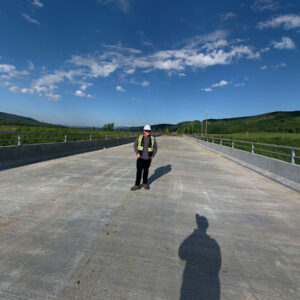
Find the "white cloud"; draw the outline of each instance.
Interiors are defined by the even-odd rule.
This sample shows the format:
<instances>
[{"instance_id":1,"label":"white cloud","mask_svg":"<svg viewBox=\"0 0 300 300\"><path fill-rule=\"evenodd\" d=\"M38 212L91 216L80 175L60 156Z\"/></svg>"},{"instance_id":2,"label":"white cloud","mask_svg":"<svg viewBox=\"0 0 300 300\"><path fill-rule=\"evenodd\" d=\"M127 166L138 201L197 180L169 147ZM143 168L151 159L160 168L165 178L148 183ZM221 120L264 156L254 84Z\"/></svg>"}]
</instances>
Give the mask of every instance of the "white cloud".
<instances>
[{"instance_id":1,"label":"white cloud","mask_svg":"<svg viewBox=\"0 0 300 300\"><path fill-rule=\"evenodd\" d=\"M287 67L287 64L283 62L283 63L277 65L273 65L272 68L272 69L276 70L280 68L284 68Z\"/></svg>"},{"instance_id":2,"label":"white cloud","mask_svg":"<svg viewBox=\"0 0 300 300\"><path fill-rule=\"evenodd\" d=\"M237 15L235 13L231 12L227 12L227 13L221 15L221 16L224 20L228 20L236 17Z\"/></svg>"},{"instance_id":3,"label":"white cloud","mask_svg":"<svg viewBox=\"0 0 300 300\"><path fill-rule=\"evenodd\" d=\"M229 84L230 83L224 80L222 80L218 83L214 84L212 84L212 87L223 87Z\"/></svg>"},{"instance_id":4,"label":"white cloud","mask_svg":"<svg viewBox=\"0 0 300 300\"><path fill-rule=\"evenodd\" d=\"M255 11L263 11L268 10L272 11L276 10L280 8L280 1L276 0L254 0L254 2L252 6L250 7Z\"/></svg>"},{"instance_id":5,"label":"white cloud","mask_svg":"<svg viewBox=\"0 0 300 300\"><path fill-rule=\"evenodd\" d=\"M45 75L38 79L33 82L34 83L34 87L46 87L50 89L52 89L56 88L56 84L64 81L65 78L71 80L75 74L74 73L76 72L71 71L67 72L63 71L56 71L52 74L49 74Z\"/></svg>"},{"instance_id":6,"label":"white cloud","mask_svg":"<svg viewBox=\"0 0 300 300\"><path fill-rule=\"evenodd\" d=\"M124 47L121 42L119 42L115 45L107 44L102 44L103 47L112 51L118 51L127 52L131 54L141 54L142 52L143 51L134 48Z\"/></svg>"},{"instance_id":7,"label":"white cloud","mask_svg":"<svg viewBox=\"0 0 300 300\"><path fill-rule=\"evenodd\" d=\"M29 70L34 70L35 68L34 63L30 61L28 61L28 66Z\"/></svg>"},{"instance_id":8,"label":"white cloud","mask_svg":"<svg viewBox=\"0 0 300 300\"><path fill-rule=\"evenodd\" d=\"M120 43L116 46L106 45L103 47L108 51L104 51L101 55L73 56L69 62L78 67L83 67L82 71L84 76L92 78L103 77L108 77L118 69L122 70L125 74L132 74L139 69L143 72L149 72L157 70L163 70L173 75L177 73L184 74L185 68L191 68L194 70L198 68L205 68L217 65L226 65L234 63L241 59L258 59L260 56L260 51L256 51L250 46L241 44L243 41L237 40L229 42L223 38L227 33L223 31L219 31L203 36L198 36L190 40L181 48L169 50L160 50L148 55L143 55L141 51L135 49L123 47Z\"/></svg>"},{"instance_id":9,"label":"white cloud","mask_svg":"<svg viewBox=\"0 0 300 300\"><path fill-rule=\"evenodd\" d=\"M94 57L91 57L73 56L70 62L77 66L89 67L90 71L88 75L90 77L96 78L100 76L101 77L107 77L112 73L118 68L118 64L116 62L110 61L101 61L101 57L100 56L100 60Z\"/></svg>"},{"instance_id":10,"label":"white cloud","mask_svg":"<svg viewBox=\"0 0 300 300\"><path fill-rule=\"evenodd\" d=\"M66 79L70 80L71 82L74 80L75 76L81 75L81 70L71 70L69 71L56 71L52 74L47 74L39 78L40 79L33 80L32 84L32 88L34 92L41 96L41 95L45 95L49 100L53 100L56 101L60 99L60 95L55 93L54 91L59 87L56 85L62 82Z\"/></svg>"},{"instance_id":11,"label":"white cloud","mask_svg":"<svg viewBox=\"0 0 300 300\"><path fill-rule=\"evenodd\" d=\"M19 92L19 88L17 86L13 86L9 88L9 91L14 92L14 93Z\"/></svg>"},{"instance_id":12,"label":"white cloud","mask_svg":"<svg viewBox=\"0 0 300 300\"><path fill-rule=\"evenodd\" d=\"M117 87L116 85L116 90L120 92L126 92L126 90L122 87L119 85Z\"/></svg>"},{"instance_id":13,"label":"white cloud","mask_svg":"<svg viewBox=\"0 0 300 300\"><path fill-rule=\"evenodd\" d=\"M153 72L159 70L165 71L169 75L176 75L180 77L186 76L188 70L196 71L197 70L219 65L229 65L237 62L242 59L252 60L260 58L261 50L256 50L249 45L245 45L243 40L226 40L227 32L220 30L201 36L197 36L187 41L179 47L172 49L165 49L153 52L147 55L136 49L125 47L120 43L116 45L103 45L102 52L85 55L78 55L72 56L65 68L60 70L55 70L51 73L46 73L47 69L40 72L40 77L34 79L29 87L25 87L21 93L33 93L41 96L45 96L50 100L59 100L60 96L58 90L62 87L62 83L67 81L73 84L79 85L75 91L76 96L94 97L85 91L93 84L86 82L99 77L107 78L120 69L122 77L127 76L139 71L146 73ZM15 66L7 64L0 64L0 79L9 81L13 77L19 77L23 75L28 75L29 71L18 71ZM131 79L130 83L146 87L150 84L148 80L138 81ZM214 87L224 86L231 83L224 80L203 91L210 91ZM41 70L39 68L35 68L34 64L29 61L29 69ZM119 85L115 89L121 92L127 91Z\"/></svg>"},{"instance_id":14,"label":"white cloud","mask_svg":"<svg viewBox=\"0 0 300 300\"><path fill-rule=\"evenodd\" d=\"M34 0L32 1L32 5L33 5L37 7L42 8L43 7L43 3L39 0Z\"/></svg>"},{"instance_id":15,"label":"white cloud","mask_svg":"<svg viewBox=\"0 0 300 300\"><path fill-rule=\"evenodd\" d=\"M14 72L16 68L15 67L15 66L7 64L0 64L0 72L3 73L10 73Z\"/></svg>"},{"instance_id":16,"label":"white cloud","mask_svg":"<svg viewBox=\"0 0 300 300\"><path fill-rule=\"evenodd\" d=\"M32 18L28 15L25 13L22 14L22 15L24 19L31 23L35 24L40 25L40 22L37 20Z\"/></svg>"},{"instance_id":17,"label":"white cloud","mask_svg":"<svg viewBox=\"0 0 300 300\"><path fill-rule=\"evenodd\" d=\"M125 73L129 74L133 74L135 71L135 69L128 69L124 71L126 72Z\"/></svg>"},{"instance_id":18,"label":"white cloud","mask_svg":"<svg viewBox=\"0 0 300 300\"><path fill-rule=\"evenodd\" d=\"M270 47L266 47L264 48L263 48L259 51L262 53L270 51L272 49Z\"/></svg>"},{"instance_id":19,"label":"white cloud","mask_svg":"<svg viewBox=\"0 0 300 300\"><path fill-rule=\"evenodd\" d=\"M228 32L224 30L217 30L207 34L195 36L188 40L188 42L185 48L194 48L204 44L204 43L215 42L219 40L225 39L228 35Z\"/></svg>"},{"instance_id":20,"label":"white cloud","mask_svg":"<svg viewBox=\"0 0 300 300\"><path fill-rule=\"evenodd\" d=\"M277 28L281 26L283 26L286 30L299 28L300 26L300 15L293 14L290 14L286 15L282 15L274 18L266 22L260 22L257 27L260 29L269 28Z\"/></svg>"},{"instance_id":21,"label":"white cloud","mask_svg":"<svg viewBox=\"0 0 300 300\"><path fill-rule=\"evenodd\" d=\"M4 81L6 82L0 83L4 86L10 86L11 84L12 83L8 81Z\"/></svg>"},{"instance_id":22,"label":"white cloud","mask_svg":"<svg viewBox=\"0 0 300 300\"><path fill-rule=\"evenodd\" d=\"M203 45L202 48L208 50L213 50L224 47L228 46L228 41L224 39L221 39L216 41L210 42L208 42Z\"/></svg>"},{"instance_id":23,"label":"white cloud","mask_svg":"<svg viewBox=\"0 0 300 300\"><path fill-rule=\"evenodd\" d=\"M29 75L29 72L25 70L21 71L18 71L14 65L6 64L0 64L0 73L6 73L6 74L1 76L2 79L7 78L5 79L9 79L13 77L21 77L27 75Z\"/></svg>"},{"instance_id":24,"label":"white cloud","mask_svg":"<svg viewBox=\"0 0 300 300\"><path fill-rule=\"evenodd\" d=\"M8 80L12 78L8 75L3 74L5 75L0 75L0 79L4 80Z\"/></svg>"},{"instance_id":25,"label":"white cloud","mask_svg":"<svg viewBox=\"0 0 300 300\"><path fill-rule=\"evenodd\" d=\"M60 99L60 95L59 94L51 93L53 92L49 92L45 94L48 99L52 101L58 101Z\"/></svg>"},{"instance_id":26,"label":"white cloud","mask_svg":"<svg viewBox=\"0 0 300 300\"><path fill-rule=\"evenodd\" d=\"M220 82L210 85L212 86L208 88L203 88L200 90L207 92L211 92L215 89L214 88L224 87L233 83L231 81L229 82L225 80L221 80ZM245 85L245 83L237 83L232 85L235 87L240 87Z\"/></svg>"},{"instance_id":27,"label":"white cloud","mask_svg":"<svg viewBox=\"0 0 300 300\"><path fill-rule=\"evenodd\" d=\"M86 95L83 91L79 90L76 90L75 94L73 95L81 97L85 97Z\"/></svg>"},{"instance_id":28,"label":"white cloud","mask_svg":"<svg viewBox=\"0 0 300 300\"><path fill-rule=\"evenodd\" d=\"M129 82L132 84L137 85L139 85L143 87L146 87L150 85L150 82L146 80L141 82L137 81L133 79L132 78Z\"/></svg>"},{"instance_id":29,"label":"white cloud","mask_svg":"<svg viewBox=\"0 0 300 300\"><path fill-rule=\"evenodd\" d=\"M282 39L280 41L276 42L277 41L272 41L272 43L274 47L274 48L282 50L283 49L294 49L296 48L295 44L291 38L287 37L282 37Z\"/></svg>"},{"instance_id":30,"label":"white cloud","mask_svg":"<svg viewBox=\"0 0 300 300\"><path fill-rule=\"evenodd\" d=\"M21 93L26 94L34 94L34 90L31 88L22 88L20 91Z\"/></svg>"},{"instance_id":31,"label":"white cloud","mask_svg":"<svg viewBox=\"0 0 300 300\"><path fill-rule=\"evenodd\" d=\"M93 85L92 83L83 83L80 88L83 92L84 91L89 87Z\"/></svg>"},{"instance_id":32,"label":"white cloud","mask_svg":"<svg viewBox=\"0 0 300 300\"><path fill-rule=\"evenodd\" d=\"M203 88L200 90L207 92L211 92L214 90L211 88Z\"/></svg>"},{"instance_id":33,"label":"white cloud","mask_svg":"<svg viewBox=\"0 0 300 300\"><path fill-rule=\"evenodd\" d=\"M84 91L80 90L76 90L74 94L75 96L88 98L92 98L94 97L90 94L86 94Z\"/></svg>"},{"instance_id":34,"label":"white cloud","mask_svg":"<svg viewBox=\"0 0 300 300\"><path fill-rule=\"evenodd\" d=\"M260 52L255 52L248 46L241 45L239 46L234 46L230 49L226 51L222 49L210 49L207 51L201 52L200 49L189 49L185 48L178 50L169 50L156 52L152 56L136 59L133 63L136 67L143 68L147 68L151 67L155 69L166 70L170 70L183 71L186 67L201 68L206 68L210 66L231 64L235 58L237 60L243 57L247 59L256 59L260 57Z\"/></svg>"},{"instance_id":35,"label":"white cloud","mask_svg":"<svg viewBox=\"0 0 300 300\"><path fill-rule=\"evenodd\" d=\"M276 70L280 68L284 68L287 67L287 64L283 62L282 63L275 65L273 65L269 66L265 65L260 68L260 70L268 70L266 69Z\"/></svg>"}]
</instances>

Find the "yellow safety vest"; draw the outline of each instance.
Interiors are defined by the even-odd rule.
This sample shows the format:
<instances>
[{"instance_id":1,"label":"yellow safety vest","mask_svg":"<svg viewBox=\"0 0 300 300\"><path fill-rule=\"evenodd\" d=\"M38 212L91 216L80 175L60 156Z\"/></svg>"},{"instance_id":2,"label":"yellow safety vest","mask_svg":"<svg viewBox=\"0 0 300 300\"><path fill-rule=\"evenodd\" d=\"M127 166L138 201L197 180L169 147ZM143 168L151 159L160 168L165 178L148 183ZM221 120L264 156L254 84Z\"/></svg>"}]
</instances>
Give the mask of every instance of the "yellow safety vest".
<instances>
[{"instance_id":1,"label":"yellow safety vest","mask_svg":"<svg viewBox=\"0 0 300 300\"><path fill-rule=\"evenodd\" d=\"M144 136L145 135L141 134L138 139L138 151L143 151L144 149L144 141L143 143L144 139L143 140ZM150 145L148 145L148 152L153 152L154 145L155 139L154 137L150 135L151 141Z\"/></svg>"}]
</instances>

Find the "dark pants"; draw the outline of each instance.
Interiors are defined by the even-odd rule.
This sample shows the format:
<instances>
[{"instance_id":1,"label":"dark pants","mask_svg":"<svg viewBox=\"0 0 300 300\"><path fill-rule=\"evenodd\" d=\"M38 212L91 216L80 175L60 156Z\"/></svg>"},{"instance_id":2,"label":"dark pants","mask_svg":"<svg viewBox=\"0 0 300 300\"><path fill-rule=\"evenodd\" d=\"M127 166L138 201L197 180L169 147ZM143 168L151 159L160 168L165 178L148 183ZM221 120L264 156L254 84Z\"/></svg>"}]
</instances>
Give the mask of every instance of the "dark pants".
<instances>
[{"instance_id":1,"label":"dark pants","mask_svg":"<svg viewBox=\"0 0 300 300\"><path fill-rule=\"evenodd\" d=\"M138 158L137 161L137 169L136 180L135 184L138 185L140 185L141 177L143 169L144 170L143 175L143 184L147 184L148 178L148 172L151 162L151 160L145 160L141 158Z\"/></svg>"}]
</instances>

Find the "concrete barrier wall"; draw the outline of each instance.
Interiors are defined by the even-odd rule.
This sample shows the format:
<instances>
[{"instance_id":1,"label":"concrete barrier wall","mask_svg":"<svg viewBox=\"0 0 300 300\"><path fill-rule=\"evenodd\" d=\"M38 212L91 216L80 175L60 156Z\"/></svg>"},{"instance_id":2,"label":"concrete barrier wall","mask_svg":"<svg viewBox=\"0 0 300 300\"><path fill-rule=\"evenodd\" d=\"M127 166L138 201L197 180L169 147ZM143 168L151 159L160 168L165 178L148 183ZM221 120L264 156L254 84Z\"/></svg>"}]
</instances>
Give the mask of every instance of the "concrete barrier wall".
<instances>
[{"instance_id":1,"label":"concrete barrier wall","mask_svg":"<svg viewBox=\"0 0 300 300\"><path fill-rule=\"evenodd\" d=\"M0 170L19 166L27 164L41 161L56 158L80 153L90 151L116 146L133 142L137 137L131 137L127 138L113 139L104 140L82 141L66 142L68 143L61 142L57 143L37 144L17 146L6 146L0 147Z\"/></svg>"},{"instance_id":2,"label":"concrete barrier wall","mask_svg":"<svg viewBox=\"0 0 300 300\"><path fill-rule=\"evenodd\" d=\"M184 136L185 138L198 143L209 149L221 154L226 157L242 165L252 169L276 181L286 185L300 192L300 166L275 159L256 154L249 153L249 152L220 145L204 141L190 137Z\"/></svg>"}]
</instances>

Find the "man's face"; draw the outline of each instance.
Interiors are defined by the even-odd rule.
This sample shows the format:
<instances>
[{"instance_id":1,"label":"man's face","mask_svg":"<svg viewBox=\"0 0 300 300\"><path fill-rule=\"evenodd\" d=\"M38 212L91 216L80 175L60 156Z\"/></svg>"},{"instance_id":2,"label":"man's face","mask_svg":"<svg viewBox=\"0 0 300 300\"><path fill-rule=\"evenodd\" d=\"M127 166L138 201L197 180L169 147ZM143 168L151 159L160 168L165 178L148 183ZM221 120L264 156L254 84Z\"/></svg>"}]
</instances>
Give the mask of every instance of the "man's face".
<instances>
[{"instance_id":1,"label":"man's face","mask_svg":"<svg viewBox=\"0 0 300 300\"><path fill-rule=\"evenodd\" d=\"M149 136L151 131L149 130L144 130L144 134L145 136Z\"/></svg>"}]
</instances>

